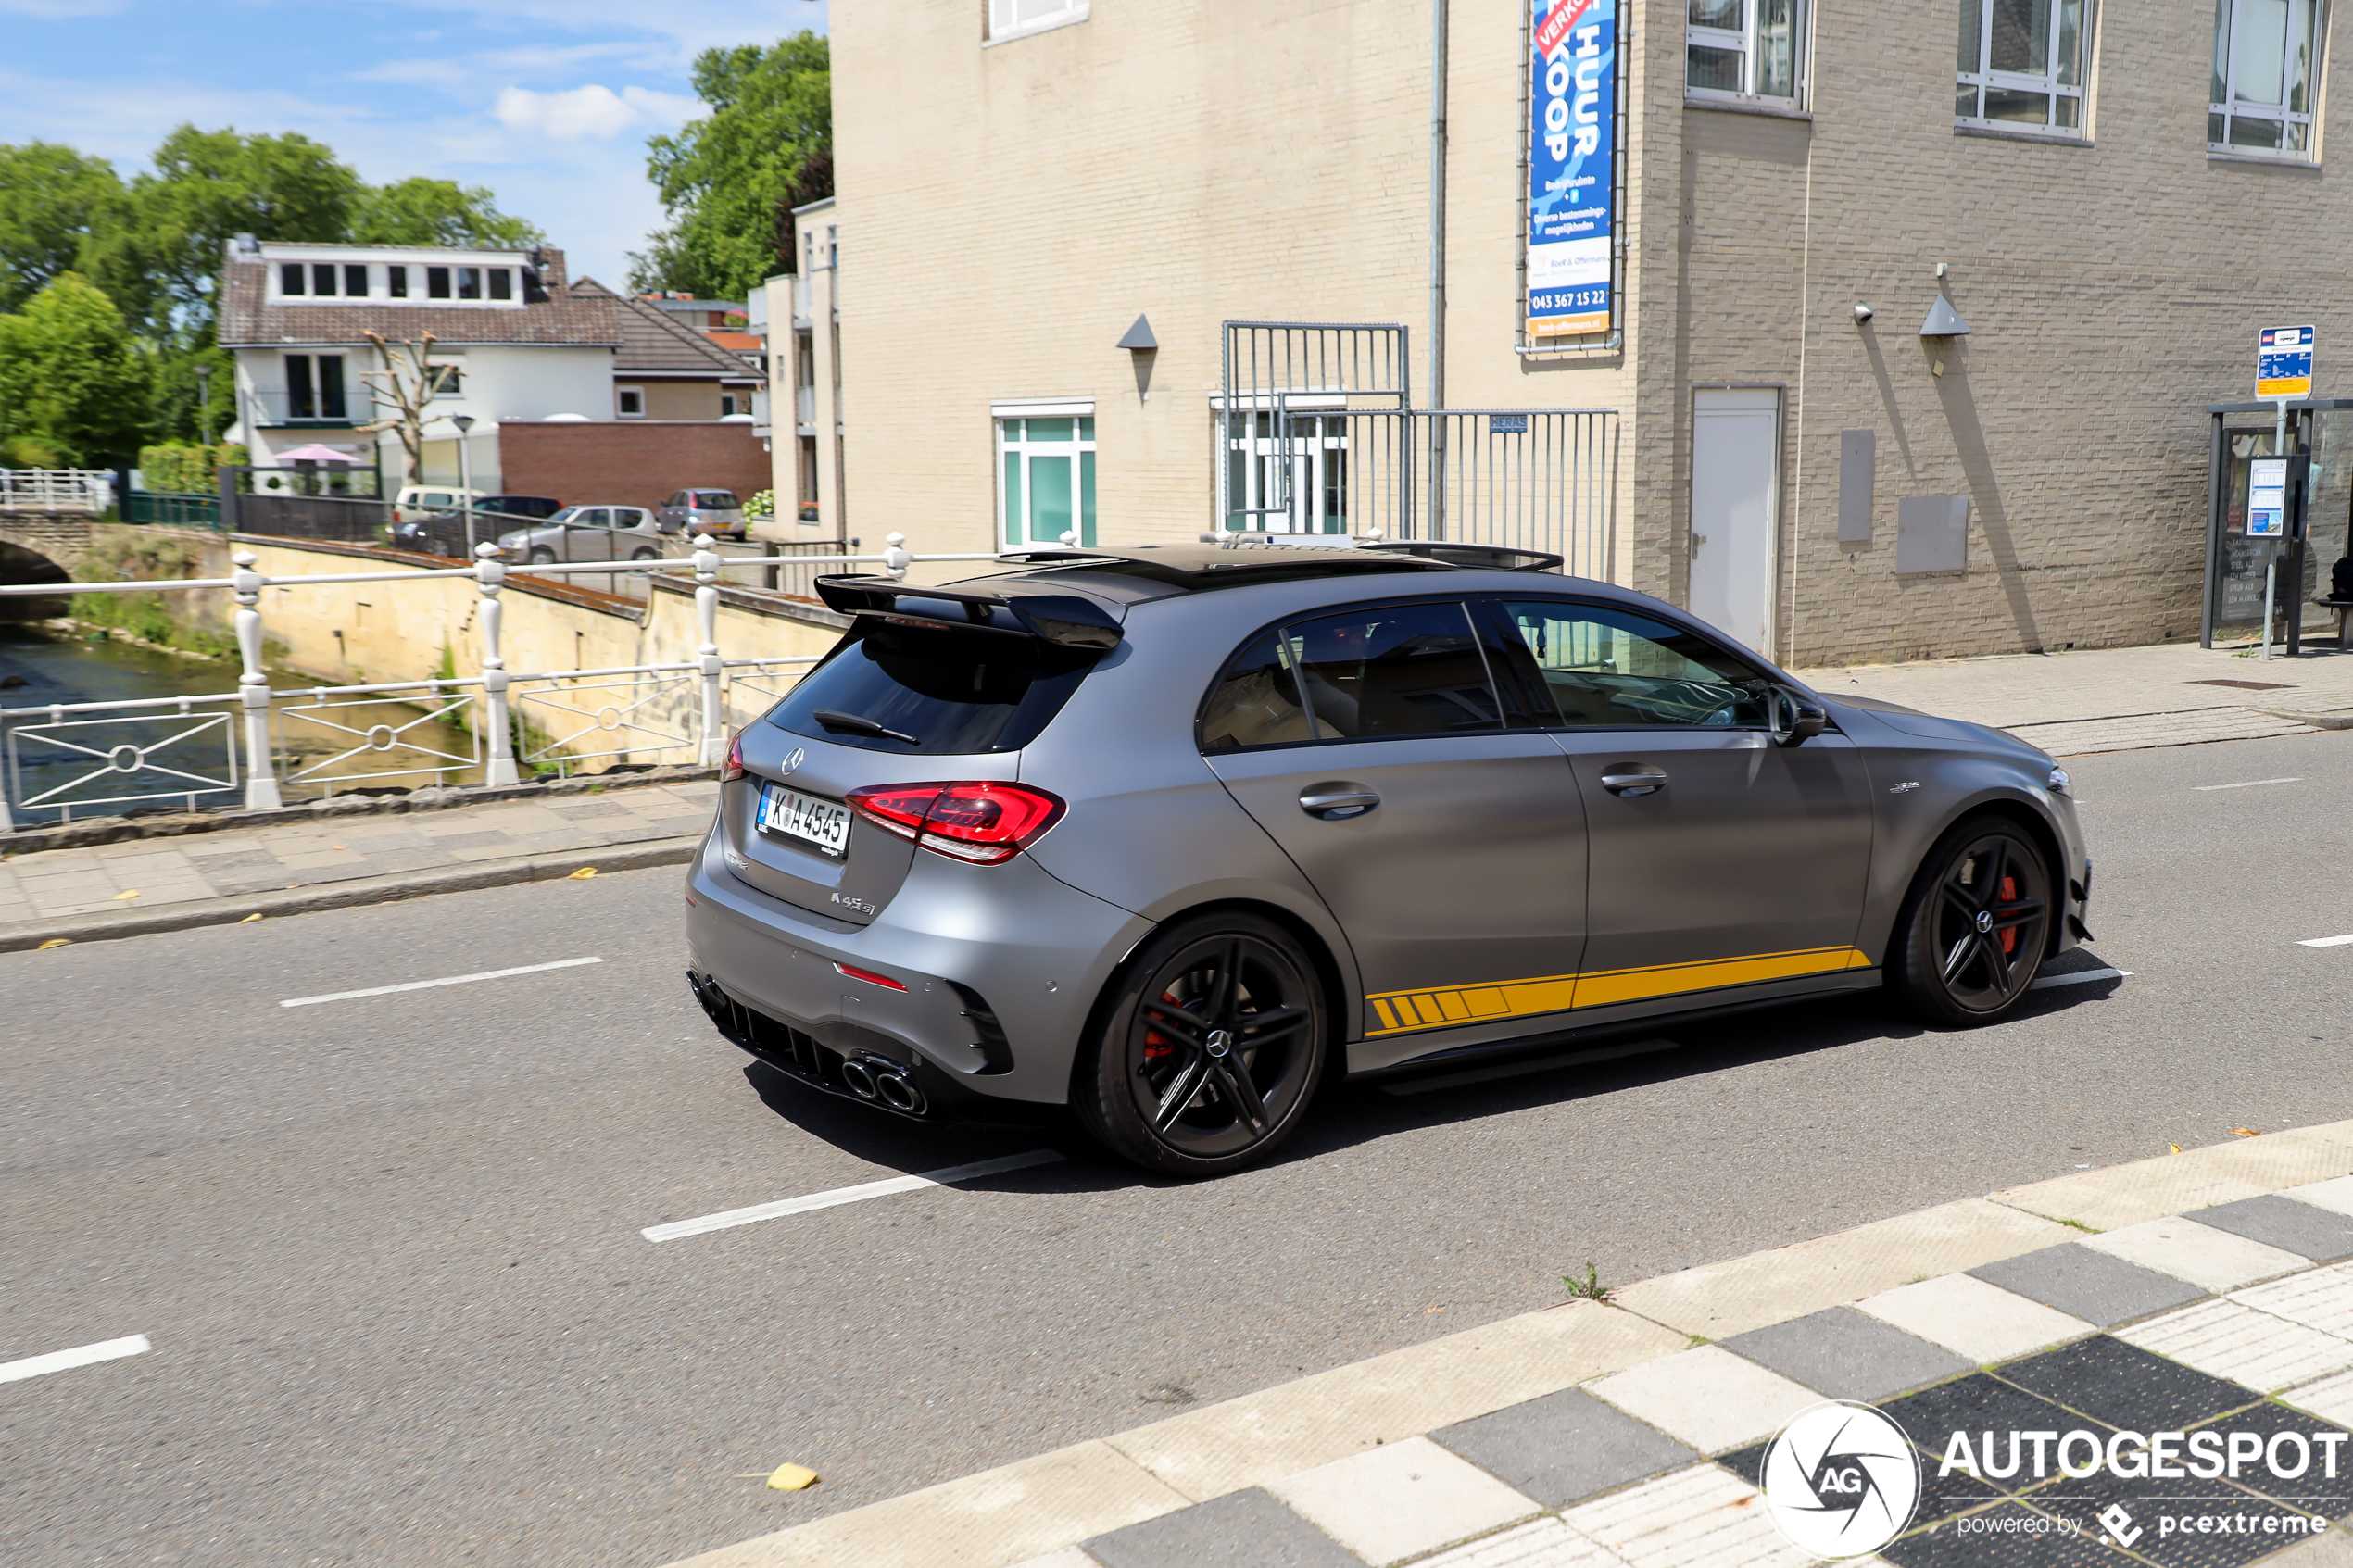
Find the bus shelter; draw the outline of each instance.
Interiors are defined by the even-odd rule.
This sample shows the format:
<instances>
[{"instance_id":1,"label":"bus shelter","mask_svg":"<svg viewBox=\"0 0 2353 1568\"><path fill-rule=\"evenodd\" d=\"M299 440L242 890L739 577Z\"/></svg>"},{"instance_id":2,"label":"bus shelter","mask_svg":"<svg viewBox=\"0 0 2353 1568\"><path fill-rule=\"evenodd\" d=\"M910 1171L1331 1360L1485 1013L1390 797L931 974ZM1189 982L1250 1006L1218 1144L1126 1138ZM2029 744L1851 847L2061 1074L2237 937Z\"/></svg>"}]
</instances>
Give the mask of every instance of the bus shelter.
<instances>
[{"instance_id":1,"label":"bus shelter","mask_svg":"<svg viewBox=\"0 0 2353 1568\"><path fill-rule=\"evenodd\" d=\"M2296 651L2309 616L2316 628L2334 626L2333 614L2311 602L2324 594L2334 562L2347 553L2349 515L2353 515L2353 399L2307 399L2289 402L2284 447L2274 451L2279 406L2271 401L2208 405L2211 433L2207 551L2200 631L2200 645L2261 635L2267 568L2276 553L2280 567L2274 614L2291 651ZM2247 534L2250 464L2257 458L2301 455L2310 458L2298 528L2278 543Z\"/></svg>"}]
</instances>

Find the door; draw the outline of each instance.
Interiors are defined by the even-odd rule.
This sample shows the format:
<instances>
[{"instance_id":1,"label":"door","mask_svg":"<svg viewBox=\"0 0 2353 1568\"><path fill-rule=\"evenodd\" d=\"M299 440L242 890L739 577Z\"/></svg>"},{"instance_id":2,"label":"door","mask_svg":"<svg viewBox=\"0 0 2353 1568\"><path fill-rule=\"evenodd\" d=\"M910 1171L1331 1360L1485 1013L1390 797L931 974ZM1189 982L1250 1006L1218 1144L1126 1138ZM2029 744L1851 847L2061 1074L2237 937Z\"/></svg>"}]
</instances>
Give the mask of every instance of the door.
<instances>
[{"instance_id":1,"label":"door","mask_svg":"<svg viewBox=\"0 0 2353 1568\"><path fill-rule=\"evenodd\" d=\"M1277 409L1227 415L1228 529L1236 531L1331 534L1348 533L1348 417L1343 414L1322 415Z\"/></svg>"},{"instance_id":2,"label":"door","mask_svg":"<svg viewBox=\"0 0 2353 1568\"><path fill-rule=\"evenodd\" d=\"M1780 411L1779 392L1773 388L1696 391L1692 419L1689 609L1749 649L1770 656L1775 579Z\"/></svg>"},{"instance_id":3,"label":"door","mask_svg":"<svg viewBox=\"0 0 2353 1568\"><path fill-rule=\"evenodd\" d=\"M1625 609L1557 598L1507 601L1504 610L1557 712L1552 734L1570 759L1584 802L1589 833L1588 934L1574 1003L1580 1010L1647 1002L1678 1007L1728 987L1839 972L1866 964L1855 947L1872 844L1871 805L1862 757L1848 737L1830 730L1794 748L1774 745L1767 730L1767 679L1735 654L1686 629Z\"/></svg>"},{"instance_id":4,"label":"door","mask_svg":"<svg viewBox=\"0 0 2353 1568\"><path fill-rule=\"evenodd\" d=\"M1232 795L1300 868L1347 935L1366 991L1363 1026L1367 1038L1563 1010L1568 1006L1582 940L1586 872L1583 809L1568 762L1543 732L1505 725L1490 673L1490 651L1459 601L1360 608L1259 634L1232 660L1204 711L1201 734L1209 764ZM1409 1048L1354 1061L1359 1068L1413 1054Z\"/></svg>"}]
</instances>

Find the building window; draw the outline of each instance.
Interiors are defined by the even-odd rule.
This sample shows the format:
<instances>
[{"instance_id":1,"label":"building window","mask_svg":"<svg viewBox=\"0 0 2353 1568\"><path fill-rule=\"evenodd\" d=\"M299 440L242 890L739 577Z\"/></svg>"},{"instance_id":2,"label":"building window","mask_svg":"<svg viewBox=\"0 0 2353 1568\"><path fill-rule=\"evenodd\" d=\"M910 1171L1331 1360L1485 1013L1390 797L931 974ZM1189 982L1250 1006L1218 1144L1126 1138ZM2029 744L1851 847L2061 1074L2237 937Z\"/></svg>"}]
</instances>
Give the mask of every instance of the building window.
<instances>
[{"instance_id":1,"label":"building window","mask_svg":"<svg viewBox=\"0 0 2353 1568\"><path fill-rule=\"evenodd\" d=\"M1803 0L1688 0L1686 38L1688 94L1703 98L1774 100L1793 104L1801 96Z\"/></svg>"},{"instance_id":2,"label":"building window","mask_svg":"<svg viewBox=\"0 0 2353 1568\"><path fill-rule=\"evenodd\" d=\"M281 268L281 293L288 296L299 296L307 294L307 267L300 263L282 263Z\"/></svg>"},{"instance_id":3,"label":"building window","mask_svg":"<svg viewBox=\"0 0 2353 1568\"><path fill-rule=\"evenodd\" d=\"M2216 31L2212 69L2208 142L2214 150L2266 152L2308 158L2315 152L2311 101L2320 6L2315 0L2216 0Z\"/></svg>"},{"instance_id":4,"label":"building window","mask_svg":"<svg viewBox=\"0 0 2353 1568\"><path fill-rule=\"evenodd\" d=\"M2084 130L2083 98L2091 38L2088 0L1961 0L1957 60L1956 113L1957 123L1999 128L2032 128L2081 136Z\"/></svg>"},{"instance_id":5,"label":"building window","mask_svg":"<svg viewBox=\"0 0 2353 1568\"><path fill-rule=\"evenodd\" d=\"M344 357L337 355L317 356L292 354L284 356L286 388L286 418L288 421L343 420L348 419L344 377Z\"/></svg>"},{"instance_id":6,"label":"building window","mask_svg":"<svg viewBox=\"0 0 2353 1568\"><path fill-rule=\"evenodd\" d=\"M461 397L463 394L462 385L463 367L452 364L433 364L429 368L435 378L434 395L435 399Z\"/></svg>"},{"instance_id":7,"label":"building window","mask_svg":"<svg viewBox=\"0 0 2353 1568\"><path fill-rule=\"evenodd\" d=\"M1348 417L1343 414L1284 413L1259 409L1218 416L1226 433L1225 477L1228 531L1348 534Z\"/></svg>"},{"instance_id":8,"label":"building window","mask_svg":"<svg viewBox=\"0 0 2353 1568\"><path fill-rule=\"evenodd\" d=\"M451 270L447 267L426 267L427 296L433 299L447 299L451 297Z\"/></svg>"},{"instance_id":9,"label":"building window","mask_svg":"<svg viewBox=\"0 0 2353 1568\"><path fill-rule=\"evenodd\" d=\"M312 292L315 296L333 296L338 294L337 282L338 269L333 264L313 264L311 269L312 274Z\"/></svg>"},{"instance_id":10,"label":"building window","mask_svg":"<svg viewBox=\"0 0 2353 1568\"><path fill-rule=\"evenodd\" d=\"M510 301L512 297L512 270L501 268L487 270L488 298L495 301Z\"/></svg>"},{"instance_id":11,"label":"building window","mask_svg":"<svg viewBox=\"0 0 2353 1568\"><path fill-rule=\"evenodd\" d=\"M988 0L988 41L994 42L1084 20L1088 13L1088 0Z\"/></svg>"},{"instance_id":12,"label":"building window","mask_svg":"<svg viewBox=\"0 0 2353 1568\"><path fill-rule=\"evenodd\" d=\"M460 300L477 300L482 297L481 269L470 267L460 267L456 270L458 281L457 295Z\"/></svg>"},{"instance_id":13,"label":"building window","mask_svg":"<svg viewBox=\"0 0 2353 1568\"><path fill-rule=\"evenodd\" d=\"M731 417L743 410L736 395L724 392L721 395L721 418Z\"/></svg>"},{"instance_id":14,"label":"building window","mask_svg":"<svg viewBox=\"0 0 2353 1568\"><path fill-rule=\"evenodd\" d=\"M392 298L406 299L409 294L409 269L402 265L391 265L386 267L387 295Z\"/></svg>"},{"instance_id":15,"label":"building window","mask_svg":"<svg viewBox=\"0 0 2353 1568\"><path fill-rule=\"evenodd\" d=\"M997 420L1002 492L1000 514L1003 538L1008 548L1062 545L1063 533L1075 532L1081 546L1096 544L1095 475L1096 471L1095 422L1092 417L1076 418L1007 418Z\"/></svg>"},{"instance_id":16,"label":"building window","mask_svg":"<svg viewBox=\"0 0 2353 1568\"><path fill-rule=\"evenodd\" d=\"M346 264L343 269L344 280L344 292L348 297L366 298L369 293L368 267L364 264Z\"/></svg>"},{"instance_id":17,"label":"building window","mask_svg":"<svg viewBox=\"0 0 2353 1568\"><path fill-rule=\"evenodd\" d=\"M619 418L633 419L644 417L644 394L642 389L635 387L616 388L617 414Z\"/></svg>"}]
</instances>

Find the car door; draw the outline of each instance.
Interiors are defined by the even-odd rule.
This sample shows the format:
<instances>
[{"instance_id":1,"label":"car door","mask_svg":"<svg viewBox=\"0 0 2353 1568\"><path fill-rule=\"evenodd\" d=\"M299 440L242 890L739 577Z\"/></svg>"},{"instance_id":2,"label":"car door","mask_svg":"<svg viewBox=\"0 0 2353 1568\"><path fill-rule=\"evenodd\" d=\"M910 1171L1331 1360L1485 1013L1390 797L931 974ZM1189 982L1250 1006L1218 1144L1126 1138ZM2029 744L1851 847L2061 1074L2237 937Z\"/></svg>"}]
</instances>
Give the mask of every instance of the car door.
<instances>
[{"instance_id":1,"label":"car door","mask_svg":"<svg viewBox=\"0 0 2353 1568\"><path fill-rule=\"evenodd\" d=\"M639 549L659 549L660 535L650 513L639 508L614 508L613 558L633 558Z\"/></svg>"},{"instance_id":2,"label":"car door","mask_svg":"<svg viewBox=\"0 0 2353 1568\"><path fill-rule=\"evenodd\" d=\"M1575 998L1578 1009L1633 1005L1641 1011L1684 1006L1738 987L1840 972L1867 964L1855 947L1872 848L1872 815L1865 763L1851 739L1830 730L1793 747L1776 745L1768 729L1768 675L1693 630L1616 606L1534 596L1497 602L1513 641L1510 659L1554 707L1551 733L1573 766L1591 833L1586 946Z\"/></svg>"},{"instance_id":3,"label":"car door","mask_svg":"<svg viewBox=\"0 0 2353 1568\"><path fill-rule=\"evenodd\" d=\"M566 530L565 558L573 561L610 560L612 557L611 509L603 508L582 508Z\"/></svg>"},{"instance_id":4,"label":"car door","mask_svg":"<svg viewBox=\"0 0 2353 1568\"><path fill-rule=\"evenodd\" d=\"M1567 1009L1583 940L1587 852L1583 808L1568 760L1544 732L1508 722L1490 667L1501 656L1459 600L1387 604L1312 616L1254 635L1232 659L1202 714L1204 758L1233 797L1296 863L1345 931L1363 979L1365 1047L1351 1053L1358 1070L1416 1054L1412 1041L1382 1041L1455 1025L1511 1022Z\"/></svg>"}]
</instances>

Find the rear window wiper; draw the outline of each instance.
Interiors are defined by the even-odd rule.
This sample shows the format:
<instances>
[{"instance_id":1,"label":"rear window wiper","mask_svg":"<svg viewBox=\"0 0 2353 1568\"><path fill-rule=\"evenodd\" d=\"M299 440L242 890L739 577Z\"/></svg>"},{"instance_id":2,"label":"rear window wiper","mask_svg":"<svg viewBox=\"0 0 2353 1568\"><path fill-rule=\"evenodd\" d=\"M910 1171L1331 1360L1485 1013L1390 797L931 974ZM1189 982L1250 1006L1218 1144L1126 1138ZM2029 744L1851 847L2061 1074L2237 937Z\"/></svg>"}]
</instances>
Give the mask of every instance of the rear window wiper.
<instances>
[{"instance_id":1,"label":"rear window wiper","mask_svg":"<svg viewBox=\"0 0 2353 1568\"><path fill-rule=\"evenodd\" d=\"M904 742L912 745L922 745L919 737L887 728L872 720L861 716L832 709L817 709L810 717L827 729L841 730Z\"/></svg>"}]
</instances>

